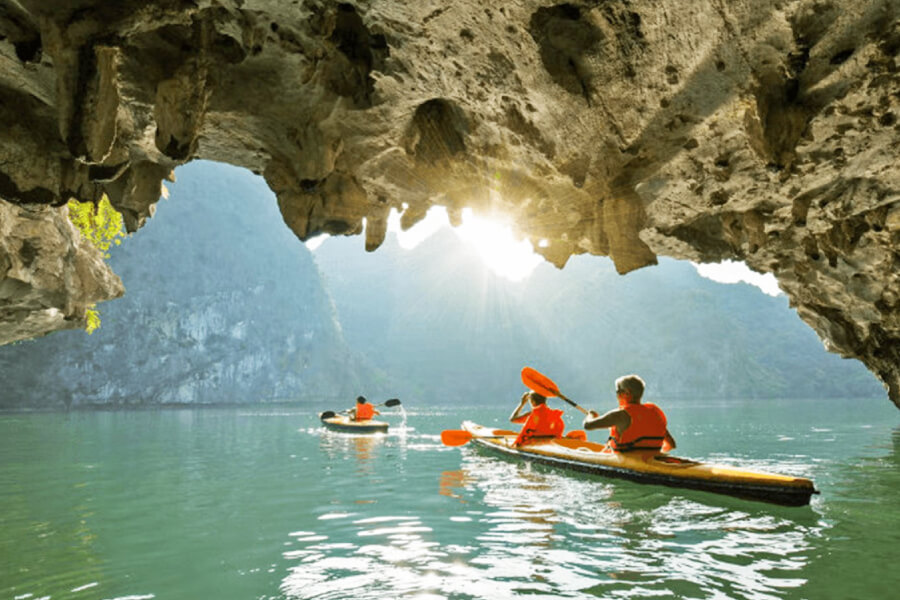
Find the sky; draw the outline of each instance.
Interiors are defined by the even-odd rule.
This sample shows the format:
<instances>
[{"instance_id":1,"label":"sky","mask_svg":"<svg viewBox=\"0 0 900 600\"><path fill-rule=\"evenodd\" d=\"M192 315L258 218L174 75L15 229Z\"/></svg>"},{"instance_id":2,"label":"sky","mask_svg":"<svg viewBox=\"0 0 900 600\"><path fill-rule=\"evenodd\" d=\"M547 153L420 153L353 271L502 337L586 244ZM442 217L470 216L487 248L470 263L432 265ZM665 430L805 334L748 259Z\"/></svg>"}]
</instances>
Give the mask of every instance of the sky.
<instances>
[{"instance_id":1,"label":"sky","mask_svg":"<svg viewBox=\"0 0 900 600\"><path fill-rule=\"evenodd\" d=\"M521 281L527 278L544 259L533 251L533 246L528 240L515 238L511 225L476 216L470 209L464 209L462 215L462 225L453 230L461 239L475 248L487 266L497 274L512 281ZM768 295L775 296L782 294L772 273L760 274L753 271L741 261L724 261L720 263L692 264L701 276L725 284L744 282L755 286ZM400 226L400 214L393 209L389 216L388 231L396 234L400 247L411 250L428 237L444 227L450 227L448 215L444 207L433 207L422 220L404 232ZM328 237L326 233L306 242L307 247L314 252Z\"/></svg>"}]
</instances>

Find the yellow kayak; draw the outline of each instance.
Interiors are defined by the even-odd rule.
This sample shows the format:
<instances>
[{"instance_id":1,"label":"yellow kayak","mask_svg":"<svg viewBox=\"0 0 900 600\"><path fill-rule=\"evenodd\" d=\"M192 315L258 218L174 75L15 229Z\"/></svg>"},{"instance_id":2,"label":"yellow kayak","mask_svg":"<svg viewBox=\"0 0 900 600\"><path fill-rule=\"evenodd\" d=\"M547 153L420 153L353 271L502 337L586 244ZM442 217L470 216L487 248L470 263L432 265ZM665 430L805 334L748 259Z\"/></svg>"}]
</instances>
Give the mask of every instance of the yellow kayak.
<instances>
[{"instance_id":1,"label":"yellow kayak","mask_svg":"<svg viewBox=\"0 0 900 600\"><path fill-rule=\"evenodd\" d=\"M389 427L389 423L373 420L358 421L352 420L348 415L336 414L329 417L324 417L320 415L321 421L326 428L331 430L349 433L361 433L365 434L372 433L386 433Z\"/></svg>"},{"instance_id":2,"label":"yellow kayak","mask_svg":"<svg viewBox=\"0 0 900 600\"><path fill-rule=\"evenodd\" d=\"M748 471L729 466L704 463L649 451L634 451L623 453L609 452L603 444L567 438L543 438L521 447L513 447L517 432L491 429L466 420L461 427L472 435L471 441L479 448L510 457L603 476L626 479L637 482L700 490L789 506L801 506L809 504L811 495L818 493L810 479L769 473Z\"/></svg>"}]
</instances>

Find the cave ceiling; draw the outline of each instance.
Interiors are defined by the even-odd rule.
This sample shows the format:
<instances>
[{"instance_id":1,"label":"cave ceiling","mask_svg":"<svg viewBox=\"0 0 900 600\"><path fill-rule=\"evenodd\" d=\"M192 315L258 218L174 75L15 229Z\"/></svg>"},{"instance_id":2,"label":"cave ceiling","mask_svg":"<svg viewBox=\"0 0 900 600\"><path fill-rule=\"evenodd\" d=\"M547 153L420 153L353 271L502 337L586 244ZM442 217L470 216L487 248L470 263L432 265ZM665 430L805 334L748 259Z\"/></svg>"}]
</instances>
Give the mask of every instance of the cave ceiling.
<instances>
[{"instance_id":1,"label":"cave ceiling","mask_svg":"<svg viewBox=\"0 0 900 600\"><path fill-rule=\"evenodd\" d=\"M633 0L476 2L472 0L347 2L267 0L0 0L0 344L83 325L87 308L123 293L122 283L64 218L69 198L96 202L106 193L133 233L146 223L173 168L197 158L243 166L262 176L275 193L286 224L302 241L323 233L364 236L367 251L383 243L390 209L401 211L403 227L413 226L433 206L444 206L455 223L464 207L507 216L550 262L562 268L572 254L609 255L621 274L656 263L658 255L703 262L737 260L776 278L791 304L833 352L860 360L884 382L889 396L900 407L900 74L900 0L668 1Z\"/></svg>"}]
</instances>

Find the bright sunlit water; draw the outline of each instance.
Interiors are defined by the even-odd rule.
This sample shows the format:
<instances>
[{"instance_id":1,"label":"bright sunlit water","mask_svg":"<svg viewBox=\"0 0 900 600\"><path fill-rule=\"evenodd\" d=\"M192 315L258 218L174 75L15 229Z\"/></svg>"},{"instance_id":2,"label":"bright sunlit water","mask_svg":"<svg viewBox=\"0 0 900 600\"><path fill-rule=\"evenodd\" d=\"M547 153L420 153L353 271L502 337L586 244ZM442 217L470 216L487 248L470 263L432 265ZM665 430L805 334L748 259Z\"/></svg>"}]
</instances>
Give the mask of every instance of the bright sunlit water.
<instances>
[{"instance_id":1,"label":"bright sunlit water","mask_svg":"<svg viewBox=\"0 0 900 600\"><path fill-rule=\"evenodd\" d=\"M894 597L900 581L896 565L900 550L898 411L885 400L668 404L670 427L679 442L677 455L811 477L822 492L810 507L788 508L713 495L555 472L439 444L439 432L468 419L503 427L511 406L436 409L404 404L408 415L387 414L394 427L387 436L364 437L323 431L312 408L260 408L0 415L0 598L26 600L43 598L138 599L645 598L861 599Z\"/></svg>"}]
</instances>

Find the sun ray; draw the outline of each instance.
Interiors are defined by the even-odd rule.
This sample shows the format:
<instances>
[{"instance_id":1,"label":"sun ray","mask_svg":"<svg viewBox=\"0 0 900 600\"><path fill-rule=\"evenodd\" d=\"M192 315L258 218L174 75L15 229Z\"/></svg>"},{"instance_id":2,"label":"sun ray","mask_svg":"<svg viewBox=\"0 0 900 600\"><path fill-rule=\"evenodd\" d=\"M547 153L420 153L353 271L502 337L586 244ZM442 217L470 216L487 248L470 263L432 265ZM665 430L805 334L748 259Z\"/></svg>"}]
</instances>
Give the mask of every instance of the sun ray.
<instances>
[{"instance_id":1,"label":"sun ray","mask_svg":"<svg viewBox=\"0 0 900 600\"><path fill-rule=\"evenodd\" d=\"M475 248L487 267L498 275L515 282L528 278L543 258L534 252L532 244L526 239L516 239L510 224L503 221L477 216L471 209L467 208L462 211L462 225L454 230L462 240Z\"/></svg>"}]
</instances>

